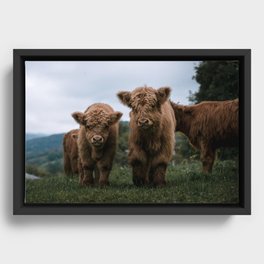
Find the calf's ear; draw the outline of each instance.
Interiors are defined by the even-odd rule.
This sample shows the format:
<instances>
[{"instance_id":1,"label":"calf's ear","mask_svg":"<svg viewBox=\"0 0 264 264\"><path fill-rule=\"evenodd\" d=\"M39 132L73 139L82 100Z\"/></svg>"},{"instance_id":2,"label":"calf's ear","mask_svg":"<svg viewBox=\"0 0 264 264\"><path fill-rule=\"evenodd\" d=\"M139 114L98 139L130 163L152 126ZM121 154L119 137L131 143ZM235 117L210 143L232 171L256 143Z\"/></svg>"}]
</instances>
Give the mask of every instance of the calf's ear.
<instances>
[{"instance_id":1,"label":"calf's ear","mask_svg":"<svg viewBox=\"0 0 264 264\"><path fill-rule=\"evenodd\" d=\"M177 118L179 114L179 118L182 114L192 114L193 112L193 108L191 107L178 104L176 104L171 101L170 102L176 116Z\"/></svg>"},{"instance_id":2,"label":"calf's ear","mask_svg":"<svg viewBox=\"0 0 264 264\"><path fill-rule=\"evenodd\" d=\"M183 112L184 112L185 106L178 104L180 103L175 103L171 101L170 102L172 107L175 113L176 112L180 112L178 113Z\"/></svg>"},{"instance_id":3,"label":"calf's ear","mask_svg":"<svg viewBox=\"0 0 264 264\"><path fill-rule=\"evenodd\" d=\"M117 95L120 101L125 105L129 107L131 107L131 94L130 92L122 91L117 94Z\"/></svg>"},{"instance_id":4,"label":"calf's ear","mask_svg":"<svg viewBox=\"0 0 264 264\"><path fill-rule=\"evenodd\" d=\"M157 92L157 98L160 104L162 104L169 98L171 91L170 87L162 87L158 89Z\"/></svg>"},{"instance_id":5,"label":"calf's ear","mask_svg":"<svg viewBox=\"0 0 264 264\"><path fill-rule=\"evenodd\" d=\"M74 139L78 139L78 134L72 134L72 138Z\"/></svg>"},{"instance_id":6,"label":"calf's ear","mask_svg":"<svg viewBox=\"0 0 264 264\"><path fill-rule=\"evenodd\" d=\"M80 112L75 112L71 114L73 115L72 116L75 120L75 121L81 125L84 125L85 124L84 119L84 114Z\"/></svg>"},{"instance_id":7,"label":"calf's ear","mask_svg":"<svg viewBox=\"0 0 264 264\"><path fill-rule=\"evenodd\" d=\"M115 112L111 114L110 117L109 125L112 125L119 121L123 114L120 112Z\"/></svg>"}]
</instances>

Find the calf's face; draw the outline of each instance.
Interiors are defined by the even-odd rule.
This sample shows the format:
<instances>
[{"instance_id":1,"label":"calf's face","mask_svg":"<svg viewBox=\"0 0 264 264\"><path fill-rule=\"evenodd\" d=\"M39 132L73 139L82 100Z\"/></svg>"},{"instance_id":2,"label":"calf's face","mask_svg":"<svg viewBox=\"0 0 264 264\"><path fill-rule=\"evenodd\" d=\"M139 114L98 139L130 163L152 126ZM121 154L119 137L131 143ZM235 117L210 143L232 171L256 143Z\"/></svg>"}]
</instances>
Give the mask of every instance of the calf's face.
<instances>
[{"instance_id":1,"label":"calf's face","mask_svg":"<svg viewBox=\"0 0 264 264\"><path fill-rule=\"evenodd\" d=\"M150 87L141 87L143 88L138 88L131 92L123 91L118 93L117 95L122 103L126 105L132 109L130 116L134 118L135 122L139 128L145 130L156 126L159 124L161 116L161 105L166 102L169 97L171 91L169 87L163 87L156 90Z\"/></svg>"},{"instance_id":2,"label":"calf's face","mask_svg":"<svg viewBox=\"0 0 264 264\"><path fill-rule=\"evenodd\" d=\"M86 138L89 143L96 148L102 148L107 140L109 135L110 129L111 126L118 122L122 115L123 114L119 112L115 112L110 114L102 110L96 110L88 113L74 112L72 116L80 125L84 126Z\"/></svg>"}]
</instances>

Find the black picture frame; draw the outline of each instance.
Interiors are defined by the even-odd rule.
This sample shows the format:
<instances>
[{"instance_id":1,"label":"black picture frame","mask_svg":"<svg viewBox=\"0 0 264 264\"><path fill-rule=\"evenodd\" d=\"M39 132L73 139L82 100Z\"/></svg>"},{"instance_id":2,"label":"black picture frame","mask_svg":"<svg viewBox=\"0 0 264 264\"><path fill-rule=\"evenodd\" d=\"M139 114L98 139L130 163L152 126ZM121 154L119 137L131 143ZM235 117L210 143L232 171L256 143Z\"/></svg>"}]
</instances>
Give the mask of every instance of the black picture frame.
<instances>
[{"instance_id":1,"label":"black picture frame","mask_svg":"<svg viewBox=\"0 0 264 264\"><path fill-rule=\"evenodd\" d=\"M251 215L251 49L162 49L158 50L154 49L107 49L41 49L13 49L13 87L14 91L13 122L13 162L14 166L13 189L13 214L18 215L127 215ZM50 61L91 60L96 61L105 60L140 60L144 61L149 60L171 60L220 60L239 60L240 64L239 76L240 80L239 102L240 106L239 118L240 130L240 141L239 150L240 154L239 171L239 205L221 204L167 204L163 205L159 204L132 204L128 205L120 204L73 204L50 204L36 205L24 203L25 181L25 60L40 61Z\"/></svg>"}]
</instances>

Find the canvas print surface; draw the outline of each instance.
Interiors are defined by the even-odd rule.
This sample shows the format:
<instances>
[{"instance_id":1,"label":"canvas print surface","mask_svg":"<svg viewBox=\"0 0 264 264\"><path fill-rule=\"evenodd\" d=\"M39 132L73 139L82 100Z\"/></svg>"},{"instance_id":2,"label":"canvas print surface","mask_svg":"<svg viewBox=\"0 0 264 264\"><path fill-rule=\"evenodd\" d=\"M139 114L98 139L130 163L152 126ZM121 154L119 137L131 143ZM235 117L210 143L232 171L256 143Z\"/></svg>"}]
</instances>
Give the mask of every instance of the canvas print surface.
<instances>
[{"instance_id":1,"label":"canvas print surface","mask_svg":"<svg viewBox=\"0 0 264 264\"><path fill-rule=\"evenodd\" d=\"M239 62L234 60L206 61L25 61L26 113L25 184L25 203L30 204L215 204L239 204Z\"/></svg>"}]
</instances>

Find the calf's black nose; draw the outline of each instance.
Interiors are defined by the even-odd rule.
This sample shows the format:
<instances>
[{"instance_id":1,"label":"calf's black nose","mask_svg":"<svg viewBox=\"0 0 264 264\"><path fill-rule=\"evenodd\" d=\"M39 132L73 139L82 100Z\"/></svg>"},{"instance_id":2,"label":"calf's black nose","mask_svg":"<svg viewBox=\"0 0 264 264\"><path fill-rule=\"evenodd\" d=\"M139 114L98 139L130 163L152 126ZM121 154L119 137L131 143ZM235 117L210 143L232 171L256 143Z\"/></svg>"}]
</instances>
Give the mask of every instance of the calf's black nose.
<instances>
[{"instance_id":1,"label":"calf's black nose","mask_svg":"<svg viewBox=\"0 0 264 264\"><path fill-rule=\"evenodd\" d=\"M92 142L99 142L97 143L103 142L103 137L98 135L95 135L94 137L93 135Z\"/></svg>"},{"instance_id":2,"label":"calf's black nose","mask_svg":"<svg viewBox=\"0 0 264 264\"><path fill-rule=\"evenodd\" d=\"M149 120L147 119L139 119L139 123L140 125L144 125L149 124Z\"/></svg>"}]
</instances>

